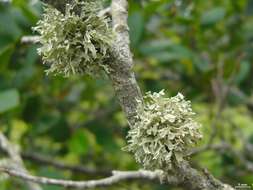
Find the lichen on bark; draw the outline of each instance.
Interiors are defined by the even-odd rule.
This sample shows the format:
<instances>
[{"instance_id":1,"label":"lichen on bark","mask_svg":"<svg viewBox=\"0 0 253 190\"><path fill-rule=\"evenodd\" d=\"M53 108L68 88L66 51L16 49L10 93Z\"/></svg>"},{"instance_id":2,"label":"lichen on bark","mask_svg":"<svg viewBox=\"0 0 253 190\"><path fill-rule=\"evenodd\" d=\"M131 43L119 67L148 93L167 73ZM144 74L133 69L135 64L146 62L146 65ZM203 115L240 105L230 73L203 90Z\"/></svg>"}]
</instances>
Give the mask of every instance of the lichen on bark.
<instances>
[{"instance_id":1,"label":"lichen on bark","mask_svg":"<svg viewBox=\"0 0 253 190\"><path fill-rule=\"evenodd\" d=\"M46 6L42 20L40 20L34 30L40 34L39 41L42 45L38 50L39 53L42 57L43 62L48 64L50 66L46 73L63 74L64 76L68 76L76 74L89 74L94 75L103 70L109 71L108 65L105 64L105 59L110 56L110 51L113 39L113 33L111 28L109 25L110 20L106 17L97 13L102 9L101 1L97 0L93 1L75 1L73 3L66 5L64 13L63 13L51 6ZM81 9L80 13L76 13L76 8Z\"/></svg>"},{"instance_id":2,"label":"lichen on bark","mask_svg":"<svg viewBox=\"0 0 253 190\"><path fill-rule=\"evenodd\" d=\"M186 151L193 146L200 140L202 136L199 130L201 125L193 119L193 115L195 114L192 110L190 101L185 100L183 95L179 92L176 96L169 98L165 97L164 89L158 93L154 93L148 92L144 98L144 104L140 101L139 101L135 125L129 130L128 137L128 144L125 148L125 150L132 152L138 162L142 164L144 168L153 170L158 169L166 171L172 169L173 162L179 164L184 158Z\"/></svg>"}]
</instances>

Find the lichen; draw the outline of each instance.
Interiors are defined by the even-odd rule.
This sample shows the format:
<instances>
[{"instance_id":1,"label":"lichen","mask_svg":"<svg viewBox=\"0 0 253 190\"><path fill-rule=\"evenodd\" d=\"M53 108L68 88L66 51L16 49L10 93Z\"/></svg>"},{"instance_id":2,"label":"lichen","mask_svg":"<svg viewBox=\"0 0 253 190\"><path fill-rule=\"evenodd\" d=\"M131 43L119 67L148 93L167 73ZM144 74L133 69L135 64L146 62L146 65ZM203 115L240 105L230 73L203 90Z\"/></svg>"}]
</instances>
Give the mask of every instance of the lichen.
<instances>
[{"instance_id":1,"label":"lichen","mask_svg":"<svg viewBox=\"0 0 253 190\"><path fill-rule=\"evenodd\" d=\"M144 104L140 101L138 101L138 109L136 117L137 121L133 127L129 130L127 138L128 140L128 145L122 149L133 153L137 162L141 163L145 169L152 169L150 170L160 169L164 171L171 169L173 160L177 163L180 163L183 159L187 150L195 144L202 136L199 130L200 126L193 118L194 113L192 110L190 101L186 101L181 93L179 93L175 96L167 99L165 96L164 89L158 93L152 93L148 92L144 98Z\"/></svg>"},{"instance_id":2,"label":"lichen","mask_svg":"<svg viewBox=\"0 0 253 190\"><path fill-rule=\"evenodd\" d=\"M42 45L38 50L39 53L42 57L43 62L48 64L51 67L45 72L56 74L62 74L66 76L77 74L94 74L104 69L108 69L108 66L104 64L104 60L108 58L113 38L113 33L108 23L110 22L108 18L98 14L102 7L100 0L89 1L91 0L86 0L84 1L74 1L74 3L66 6L66 10L64 14L52 7L48 5L45 7L45 11L42 18L33 29L40 34L39 41ZM80 13L76 13L77 7Z\"/></svg>"}]
</instances>

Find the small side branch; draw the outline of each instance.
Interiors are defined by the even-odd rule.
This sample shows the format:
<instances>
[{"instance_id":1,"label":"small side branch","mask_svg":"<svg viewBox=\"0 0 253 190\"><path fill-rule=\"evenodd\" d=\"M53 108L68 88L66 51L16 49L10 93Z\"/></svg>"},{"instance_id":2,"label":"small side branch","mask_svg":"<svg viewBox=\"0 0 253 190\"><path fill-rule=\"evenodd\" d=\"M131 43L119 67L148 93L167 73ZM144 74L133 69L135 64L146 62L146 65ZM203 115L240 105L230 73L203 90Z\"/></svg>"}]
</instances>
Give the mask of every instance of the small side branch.
<instances>
[{"instance_id":1,"label":"small side branch","mask_svg":"<svg viewBox=\"0 0 253 190\"><path fill-rule=\"evenodd\" d=\"M23 153L20 155L24 158L23 159L32 161L42 165L45 165L52 166L58 169L63 170L67 170L71 171L75 173L80 173L91 176L109 176L112 174L111 170L99 170L91 168L88 168L83 166L79 166L71 165L57 161L54 161L54 159L44 157L40 155L36 154L27 153Z\"/></svg>"},{"instance_id":2,"label":"small side branch","mask_svg":"<svg viewBox=\"0 0 253 190\"><path fill-rule=\"evenodd\" d=\"M21 39L21 43L26 44L34 44L39 43L39 36L23 36Z\"/></svg>"},{"instance_id":3,"label":"small side branch","mask_svg":"<svg viewBox=\"0 0 253 190\"><path fill-rule=\"evenodd\" d=\"M113 175L109 177L97 180L81 181L63 180L50 178L33 176L26 173L20 172L12 169L4 168L0 168L0 172L2 172L6 173L11 176L15 177L28 181L45 185L53 185L62 186L68 188L87 188L85 189L100 187L104 187L113 185L120 182L131 180L141 180L158 181L161 177L161 172L159 171L155 172L143 170L137 171L113 171ZM171 177L170 179L172 184L174 184L177 182L175 178Z\"/></svg>"},{"instance_id":4,"label":"small side branch","mask_svg":"<svg viewBox=\"0 0 253 190\"><path fill-rule=\"evenodd\" d=\"M23 173L28 175L28 173L24 165L22 158L21 158L16 146L10 143L6 137L0 132L0 149L7 153L12 163L11 164L15 171L19 171ZM34 183L28 181L27 184L28 188L31 190L41 190L41 187L38 185Z\"/></svg>"}]
</instances>

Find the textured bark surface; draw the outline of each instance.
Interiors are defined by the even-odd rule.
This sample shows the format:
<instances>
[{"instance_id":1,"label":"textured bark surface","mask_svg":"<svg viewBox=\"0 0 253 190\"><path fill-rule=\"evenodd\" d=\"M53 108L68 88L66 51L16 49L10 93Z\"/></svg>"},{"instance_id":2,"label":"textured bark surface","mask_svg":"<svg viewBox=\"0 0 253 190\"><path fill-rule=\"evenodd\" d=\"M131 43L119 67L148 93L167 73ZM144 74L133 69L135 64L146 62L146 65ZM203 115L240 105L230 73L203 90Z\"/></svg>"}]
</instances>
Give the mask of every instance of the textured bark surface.
<instances>
[{"instance_id":1,"label":"textured bark surface","mask_svg":"<svg viewBox=\"0 0 253 190\"><path fill-rule=\"evenodd\" d=\"M201 172L191 167L188 162L182 162L181 164L176 166L174 172L182 182L181 185L182 186L190 190L232 190L235 189L228 185L223 183L217 179L212 176L207 170L205 170Z\"/></svg>"},{"instance_id":2,"label":"textured bark surface","mask_svg":"<svg viewBox=\"0 0 253 190\"><path fill-rule=\"evenodd\" d=\"M127 23L128 16L127 5L128 7L127 1L123 0L113 0L111 9L113 24L113 28L116 34L116 39L113 48L113 58L112 67L113 71L109 74L116 93L116 95L119 100L121 106L129 122L130 126L133 126L135 122L135 118L137 107L137 103L136 99L142 100L141 92L136 80L133 70L133 62L132 55L130 50L129 31Z\"/></svg>"}]
</instances>

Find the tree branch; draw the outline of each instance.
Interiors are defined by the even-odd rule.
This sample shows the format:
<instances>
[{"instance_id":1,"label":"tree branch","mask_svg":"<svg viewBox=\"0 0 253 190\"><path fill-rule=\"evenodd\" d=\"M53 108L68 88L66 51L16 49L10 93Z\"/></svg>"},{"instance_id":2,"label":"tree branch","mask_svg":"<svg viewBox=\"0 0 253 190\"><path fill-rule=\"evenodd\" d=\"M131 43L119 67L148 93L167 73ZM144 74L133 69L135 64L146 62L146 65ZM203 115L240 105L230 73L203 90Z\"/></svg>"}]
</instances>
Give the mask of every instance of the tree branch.
<instances>
[{"instance_id":1,"label":"tree branch","mask_svg":"<svg viewBox=\"0 0 253 190\"><path fill-rule=\"evenodd\" d=\"M20 156L18 151L15 145L12 145L4 135L0 132L0 149L7 153L11 160L12 161L11 166L15 168L16 171L19 171L25 174L29 174L28 173L25 167L21 157ZM30 190L42 190L40 186L34 183L28 182L27 181L27 185Z\"/></svg>"},{"instance_id":2,"label":"tree branch","mask_svg":"<svg viewBox=\"0 0 253 190\"><path fill-rule=\"evenodd\" d=\"M175 168L174 173L179 177L177 178L182 180L181 186L183 186L187 189L192 190L233 190L235 189L228 185L223 183L217 179L212 176L206 169L202 172L199 171L191 167L189 163L187 162L183 162L178 165L175 166Z\"/></svg>"},{"instance_id":3,"label":"tree branch","mask_svg":"<svg viewBox=\"0 0 253 190\"><path fill-rule=\"evenodd\" d=\"M129 35L127 22L128 14L128 9L127 11L128 4L127 0L112 0L112 4L111 8L113 28L116 34L116 39L113 47L112 54L113 54L111 66L112 70L109 75L115 90L118 99L131 127L133 127L135 122L135 117L137 109L137 103L136 99L142 100L142 96L133 71L133 61L129 44ZM62 185L66 187L91 188L94 187L106 186L128 179L143 178L151 180L160 178L160 176L151 172L144 175L144 173L125 173L120 172L120 173L114 172L112 176L104 179L81 182L68 181L45 178L37 177L15 171L9 169L3 168L2 171L7 173L10 175L38 183L45 184ZM188 189L197 190L232 190L233 188L219 181L206 171L204 172L200 172L193 168L186 162L176 166L172 172L176 174L178 182L183 180L182 185ZM56 1L52 0L43 0L43 2L50 4L62 12L64 11L66 3L71 3L71 0Z\"/></svg>"},{"instance_id":4,"label":"tree branch","mask_svg":"<svg viewBox=\"0 0 253 190\"><path fill-rule=\"evenodd\" d=\"M136 99L142 100L141 92L136 80L133 70L133 61L129 46L130 42L129 37L129 31L127 23L128 16L128 12L127 10L128 4L126 0L112 0L111 11L112 14L113 28L116 34L116 39L114 44L113 53L113 60L112 67L113 71L109 73L109 78L110 76L117 97L122 108L129 122L130 126L133 126L135 122L135 118L137 107L137 103Z\"/></svg>"},{"instance_id":5,"label":"tree branch","mask_svg":"<svg viewBox=\"0 0 253 190\"><path fill-rule=\"evenodd\" d=\"M0 168L0 171L8 174L8 175L23 179L29 181L45 185L55 185L62 186L68 188L88 188L103 187L110 186L117 183L124 181L133 180L142 180L157 181L159 180L161 176L161 172L159 171L154 172L142 170L138 171L113 171L113 175L109 177L97 180L81 181L62 180L43 177L38 177L34 176L21 172L12 169L4 168ZM173 177L170 178L172 184L178 183L177 182L177 180Z\"/></svg>"},{"instance_id":6,"label":"tree branch","mask_svg":"<svg viewBox=\"0 0 253 190\"><path fill-rule=\"evenodd\" d=\"M128 12L127 8L128 4L127 0L112 0L112 14L113 26L117 36L115 46L115 63L117 63L115 67L115 72L111 73L110 77L111 77L117 95L120 101L120 103L128 119L128 120L132 127L135 121L134 118L136 112L137 104L136 99L142 100L142 96L138 85L135 79L134 74L132 70L133 62L130 50L129 43L129 35L127 22ZM187 189L198 190L217 190L234 189L229 186L224 184L213 177L207 177L191 167L186 161L185 163L181 165L176 167L174 172L178 177L178 179L185 179L183 184Z\"/></svg>"},{"instance_id":7,"label":"tree branch","mask_svg":"<svg viewBox=\"0 0 253 190\"><path fill-rule=\"evenodd\" d=\"M21 154L24 159L31 160L39 164L43 165L47 165L52 166L59 169L64 170L69 170L73 172L76 172L89 175L92 176L110 176L112 173L112 171L108 170L100 170L89 168L83 166L79 166L69 165L68 164L57 161L55 161L52 159L41 156L36 154L27 153L23 153Z\"/></svg>"}]
</instances>

